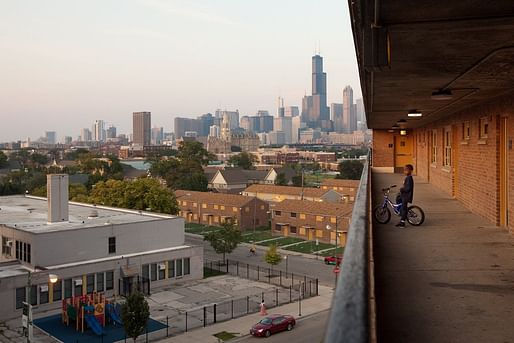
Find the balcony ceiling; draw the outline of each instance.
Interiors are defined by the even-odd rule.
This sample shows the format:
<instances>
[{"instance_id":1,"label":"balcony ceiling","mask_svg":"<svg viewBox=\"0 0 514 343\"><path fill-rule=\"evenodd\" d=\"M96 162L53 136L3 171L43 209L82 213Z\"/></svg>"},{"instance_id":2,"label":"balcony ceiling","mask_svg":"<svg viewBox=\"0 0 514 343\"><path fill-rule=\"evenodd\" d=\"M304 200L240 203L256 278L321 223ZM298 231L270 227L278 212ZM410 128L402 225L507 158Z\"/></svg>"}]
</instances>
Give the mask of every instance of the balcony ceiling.
<instances>
[{"instance_id":1,"label":"balcony ceiling","mask_svg":"<svg viewBox=\"0 0 514 343\"><path fill-rule=\"evenodd\" d=\"M353 32L368 123L369 128L388 129L400 119L407 119L407 128L422 126L452 114L508 94L514 91L514 0L477 1L395 0L349 0ZM370 53L365 42L371 34L370 28L374 22L389 33L390 52L390 67L375 68L365 65L364 56ZM453 97L449 100L431 100L432 92L446 87L452 91ZM410 109L416 109L424 113L421 119L408 119L407 114Z\"/></svg>"}]
</instances>

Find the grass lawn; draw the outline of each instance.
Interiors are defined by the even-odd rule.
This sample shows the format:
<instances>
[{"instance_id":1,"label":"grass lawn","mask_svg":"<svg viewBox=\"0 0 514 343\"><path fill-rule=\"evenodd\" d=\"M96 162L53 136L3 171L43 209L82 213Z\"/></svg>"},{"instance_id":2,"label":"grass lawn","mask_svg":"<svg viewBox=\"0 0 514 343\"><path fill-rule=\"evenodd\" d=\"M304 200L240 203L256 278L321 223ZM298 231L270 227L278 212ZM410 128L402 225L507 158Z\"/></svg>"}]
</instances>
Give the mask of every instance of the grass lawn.
<instances>
[{"instance_id":1,"label":"grass lawn","mask_svg":"<svg viewBox=\"0 0 514 343\"><path fill-rule=\"evenodd\" d=\"M334 245L323 243L320 242L317 246L314 241L306 241L306 242L302 244L298 244L290 247L284 248L285 250L289 250L298 252L311 254L317 251L335 247L334 246ZM331 252L330 251L326 253L328 253L330 256Z\"/></svg>"},{"instance_id":2,"label":"grass lawn","mask_svg":"<svg viewBox=\"0 0 514 343\"><path fill-rule=\"evenodd\" d=\"M204 279L207 278L222 275L226 274L227 273L223 272L204 267Z\"/></svg>"},{"instance_id":3,"label":"grass lawn","mask_svg":"<svg viewBox=\"0 0 514 343\"><path fill-rule=\"evenodd\" d=\"M313 186L317 186L321 184L324 179L331 179L335 178L335 175L320 173L318 174L305 174L304 177L304 181L306 185Z\"/></svg>"},{"instance_id":4,"label":"grass lawn","mask_svg":"<svg viewBox=\"0 0 514 343\"><path fill-rule=\"evenodd\" d=\"M212 226L207 226L202 224L194 223L186 223L185 226L185 232L195 234L205 234L211 231L218 230L220 229L220 227Z\"/></svg>"},{"instance_id":5,"label":"grass lawn","mask_svg":"<svg viewBox=\"0 0 514 343\"><path fill-rule=\"evenodd\" d=\"M227 331L223 331L213 335L214 336L224 342L236 337L237 337L234 333L226 332Z\"/></svg>"},{"instance_id":6,"label":"grass lawn","mask_svg":"<svg viewBox=\"0 0 514 343\"><path fill-rule=\"evenodd\" d=\"M248 243L252 242L256 242L264 240L273 238L272 233L271 235L271 230L267 229L266 231L257 231L256 229L255 233L248 231L242 235L242 242Z\"/></svg>"},{"instance_id":7,"label":"grass lawn","mask_svg":"<svg viewBox=\"0 0 514 343\"><path fill-rule=\"evenodd\" d=\"M269 246L273 244L275 244L279 247L286 245L295 243L300 242L305 240L299 238L293 237L283 237L282 239L272 240L274 241L269 241L259 244L260 245L265 246ZM280 236L276 236L276 238L282 237Z\"/></svg>"},{"instance_id":8,"label":"grass lawn","mask_svg":"<svg viewBox=\"0 0 514 343\"><path fill-rule=\"evenodd\" d=\"M332 249L327 251L326 251L319 254L321 256L332 256L334 252L334 250ZM342 255L344 252L344 248L342 247L338 247L337 250L337 255Z\"/></svg>"}]
</instances>

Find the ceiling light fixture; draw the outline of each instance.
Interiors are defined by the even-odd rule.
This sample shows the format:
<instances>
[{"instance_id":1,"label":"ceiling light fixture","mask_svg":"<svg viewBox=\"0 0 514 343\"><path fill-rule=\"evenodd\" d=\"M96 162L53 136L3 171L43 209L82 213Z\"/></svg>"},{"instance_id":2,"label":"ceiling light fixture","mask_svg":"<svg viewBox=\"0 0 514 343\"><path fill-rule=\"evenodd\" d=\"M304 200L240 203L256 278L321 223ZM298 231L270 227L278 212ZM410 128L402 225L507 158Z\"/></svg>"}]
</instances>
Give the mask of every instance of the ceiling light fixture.
<instances>
[{"instance_id":1,"label":"ceiling light fixture","mask_svg":"<svg viewBox=\"0 0 514 343\"><path fill-rule=\"evenodd\" d=\"M453 96L452 91L449 89L439 89L439 90L432 92L431 99L434 100L440 101L445 100L451 100Z\"/></svg>"},{"instance_id":2,"label":"ceiling light fixture","mask_svg":"<svg viewBox=\"0 0 514 343\"><path fill-rule=\"evenodd\" d=\"M405 124L408 122L404 119L400 119L402 120L397 121L397 125L400 125Z\"/></svg>"},{"instance_id":3,"label":"ceiling light fixture","mask_svg":"<svg viewBox=\"0 0 514 343\"><path fill-rule=\"evenodd\" d=\"M417 110L409 110L408 115L408 117L422 117L422 112Z\"/></svg>"},{"instance_id":4,"label":"ceiling light fixture","mask_svg":"<svg viewBox=\"0 0 514 343\"><path fill-rule=\"evenodd\" d=\"M399 125L396 124L392 126L392 129L395 130L400 129Z\"/></svg>"},{"instance_id":5,"label":"ceiling light fixture","mask_svg":"<svg viewBox=\"0 0 514 343\"><path fill-rule=\"evenodd\" d=\"M400 130L400 135L402 136L406 136L407 134L407 130Z\"/></svg>"}]
</instances>

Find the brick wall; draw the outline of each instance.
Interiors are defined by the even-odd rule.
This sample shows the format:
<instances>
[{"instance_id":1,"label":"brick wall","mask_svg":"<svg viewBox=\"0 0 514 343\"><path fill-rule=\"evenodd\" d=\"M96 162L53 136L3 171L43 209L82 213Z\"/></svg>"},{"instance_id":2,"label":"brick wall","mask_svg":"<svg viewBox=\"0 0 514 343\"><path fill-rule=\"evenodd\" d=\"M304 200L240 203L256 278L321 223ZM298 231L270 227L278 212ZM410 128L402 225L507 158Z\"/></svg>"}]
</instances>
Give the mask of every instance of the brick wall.
<instances>
[{"instance_id":1,"label":"brick wall","mask_svg":"<svg viewBox=\"0 0 514 343\"><path fill-rule=\"evenodd\" d=\"M394 166L394 138L392 134L387 132L387 130L373 130L372 151L372 164L373 168L391 168L391 171Z\"/></svg>"}]
</instances>

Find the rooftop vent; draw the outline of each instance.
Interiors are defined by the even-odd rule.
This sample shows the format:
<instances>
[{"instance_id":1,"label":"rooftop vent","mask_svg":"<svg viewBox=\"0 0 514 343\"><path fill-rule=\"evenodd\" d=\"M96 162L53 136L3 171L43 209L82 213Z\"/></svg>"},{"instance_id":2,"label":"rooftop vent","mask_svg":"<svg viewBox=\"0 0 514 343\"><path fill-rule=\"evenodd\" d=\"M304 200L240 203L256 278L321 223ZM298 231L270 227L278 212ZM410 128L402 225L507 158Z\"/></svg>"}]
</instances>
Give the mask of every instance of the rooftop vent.
<instances>
[{"instance_id":1,"label":"rooftop vent","mask_svg":"<svg viewBox=\"0 0 514 343\"><path fill-rule=\"evenodd\" d=\"M65 222L69 220L68 195L69 178L67 174L49 174L47 177L47 191L48 213L48 223Z\"/></svg>"}]
</instances>

